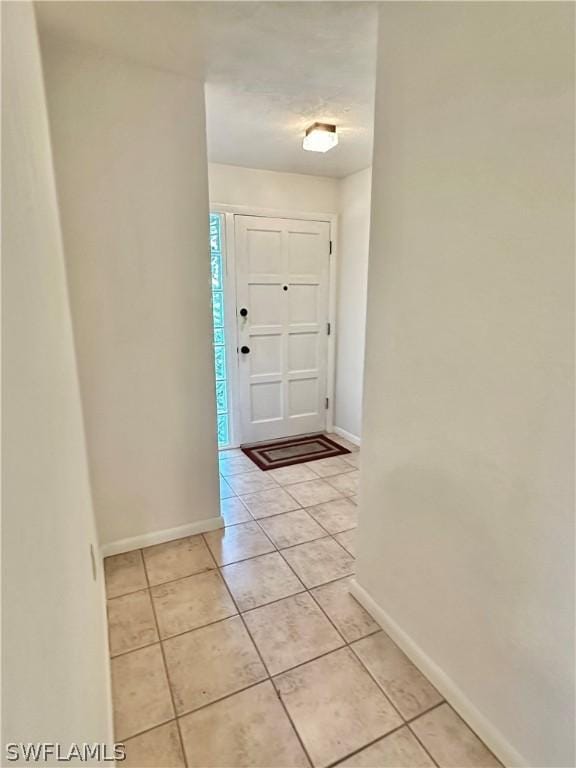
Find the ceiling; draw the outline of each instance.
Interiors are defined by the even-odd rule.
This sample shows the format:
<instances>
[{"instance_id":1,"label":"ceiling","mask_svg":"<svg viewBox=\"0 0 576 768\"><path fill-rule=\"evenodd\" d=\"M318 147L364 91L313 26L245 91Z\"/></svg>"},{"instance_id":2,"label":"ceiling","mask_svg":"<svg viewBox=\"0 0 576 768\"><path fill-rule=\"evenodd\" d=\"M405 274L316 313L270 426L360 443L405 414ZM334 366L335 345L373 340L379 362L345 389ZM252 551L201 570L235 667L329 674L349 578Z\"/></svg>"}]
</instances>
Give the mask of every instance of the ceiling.
<instances>
[{"instance_id":1,"label":"ceiling","mask_svg":"<svg viewBox=\"0 0 576 768\"><path fill-rule=\"evenodd\" d=\"M41 34L70 38L107 49L141 63L184 73L197 73L201 66L206 82L207 129L209 161L279 171L341 177L371 165L376 45L376 4L359 2L37 2L37 10ZM335 123L339 132L339 146L325 154L305 152L301 146L304 129L314 121Z\"/></svg>"}]
</instances>

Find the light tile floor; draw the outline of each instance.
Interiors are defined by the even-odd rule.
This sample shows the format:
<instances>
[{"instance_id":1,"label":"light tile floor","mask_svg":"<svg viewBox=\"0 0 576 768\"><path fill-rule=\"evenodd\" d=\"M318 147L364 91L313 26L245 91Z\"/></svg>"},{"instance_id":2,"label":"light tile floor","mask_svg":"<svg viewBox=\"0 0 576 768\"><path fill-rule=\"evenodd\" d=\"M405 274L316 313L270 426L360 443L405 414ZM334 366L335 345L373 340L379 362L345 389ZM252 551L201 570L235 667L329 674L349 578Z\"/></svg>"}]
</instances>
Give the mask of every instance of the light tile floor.
<instances>
[{"instance_id":1,"label":"light tile floor","mask_svg":"<svg viewBox=\"0 0 576 768\"><path fill-rule=\"evenodd\" d=\"M284 768L343 766L359 768L483 768L501 765L417 669L348 592L354 560L359 451L335 436L352 454L264 473L238 450L225 451L220 458L224 529L107 558L105 565L116 738L126 743L128 768Z\"/></svg>"}]
</instances>

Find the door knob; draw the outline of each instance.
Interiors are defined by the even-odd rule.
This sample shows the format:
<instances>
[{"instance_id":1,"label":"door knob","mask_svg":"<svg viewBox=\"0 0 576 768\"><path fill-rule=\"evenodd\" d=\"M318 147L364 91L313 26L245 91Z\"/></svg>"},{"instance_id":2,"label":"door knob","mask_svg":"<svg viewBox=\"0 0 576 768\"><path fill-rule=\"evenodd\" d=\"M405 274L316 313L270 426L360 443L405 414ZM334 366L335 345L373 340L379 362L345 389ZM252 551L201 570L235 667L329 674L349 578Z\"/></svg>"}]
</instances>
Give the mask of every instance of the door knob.
<instances>
[{"instance_id":1,"label":"door knob","mask_svg":"<svg viewBox=\"0 0 576 768\"><path fill-rule=\"evenodd\" d=\"M242 354L246 354L250 352L250 348L247 346L242 346L240 351L241 351Z\"/></svg>"},{"instance_id":2,"label":"door knob","mask_svg":"<svg viewBox=\"0 0 576 768\"><path fill-rule=\"evenodd\" d=\"M248 311L247 308L241 308L240 310L240 314L242 317L246 317L248 315Z\"/></svg>"}]
</instances>

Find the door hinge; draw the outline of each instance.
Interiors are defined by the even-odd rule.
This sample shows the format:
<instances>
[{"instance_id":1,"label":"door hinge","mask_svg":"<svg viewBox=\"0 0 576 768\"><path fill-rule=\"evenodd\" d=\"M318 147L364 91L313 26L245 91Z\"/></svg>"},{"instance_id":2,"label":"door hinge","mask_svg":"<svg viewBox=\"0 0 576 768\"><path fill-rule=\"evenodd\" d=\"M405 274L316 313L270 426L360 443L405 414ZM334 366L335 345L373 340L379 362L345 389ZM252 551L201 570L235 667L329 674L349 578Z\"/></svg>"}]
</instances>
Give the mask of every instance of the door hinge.
<instances>
[{"instance_id":1,"label":"door hinge","mask_svg":"<svg viewBox=\"0 0 576 768\"><path fill-rule=\"evenodd\" d=\"M325 409L328 409L329 407L329 399L327 396L325 399Z\"/></svg>"},{"instance_id":2,"label":"door hinge","mask_svg":"<svg viewBox=\"0 0 576 768\"><path fill-rule=\"evenodd\" d=\"M327 322L327 335L330 336L331 332L331 323L329 322Z\"/></svg>"},{"instance_id":3,"label":"door hinge","mask_svg":"<svg viewBox=\"0 0 576 768\"><path fill-rule=\"evenodd\" d=\"M331 239L329 242L329 253L331 256L333 249L333 243Z\"/></svg>"}]
</instances>

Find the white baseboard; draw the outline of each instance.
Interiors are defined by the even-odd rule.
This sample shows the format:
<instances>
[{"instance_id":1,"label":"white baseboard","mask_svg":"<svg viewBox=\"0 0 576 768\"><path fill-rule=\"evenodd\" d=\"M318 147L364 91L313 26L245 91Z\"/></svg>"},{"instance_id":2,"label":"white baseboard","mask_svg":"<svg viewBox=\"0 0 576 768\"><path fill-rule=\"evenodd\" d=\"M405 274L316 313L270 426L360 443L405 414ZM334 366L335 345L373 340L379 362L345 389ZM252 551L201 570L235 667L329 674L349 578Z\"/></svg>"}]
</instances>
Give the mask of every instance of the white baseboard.
<instances>
[{"instance_id":1,"label":"white baseboard","mask_svg":"<svg viewBox=\"0 0 576 768\"><path fill-rule=\"evenodd\" d=\"M218 529L224 526L224 522L223 517L219 516L201 520L178 527L153 532L104 544L101 547L101 556L105 557L130 551L177 539Z\"/></svg>"},{"instance_id":2,"label":"white baseboard","mask_svg":"<svg viewBox=\"0 0 576 768\"><path fill-rule=\"evenodd\" d=\"M353 579L350 588L351 593L403 651L431 682L467 723L503 763L507 768L526 768L529 764L505 738L501 732L479 711L458 686L394 620L387 612L378 605L366 590Z\"/></svg>"},{"instance_id":3,"label":"white baseboard","mask_svg":"<svg viewBox=\"0 0 576 768\"><path fill-rule=\"evenodd\" d=\"M343 438L347 440L357 446L361 446L361 438L339 427L335 426L333 428L333 432Z\"/></svg>"}]
</instances>

